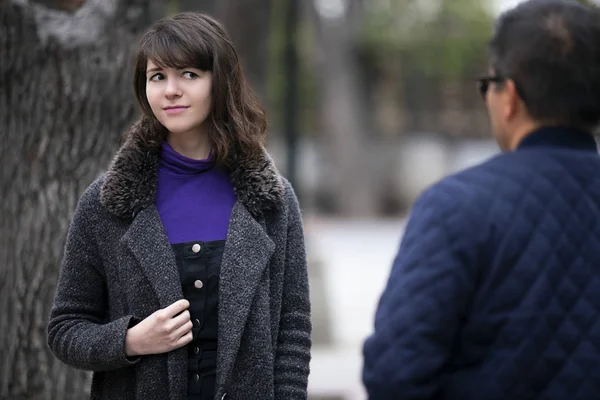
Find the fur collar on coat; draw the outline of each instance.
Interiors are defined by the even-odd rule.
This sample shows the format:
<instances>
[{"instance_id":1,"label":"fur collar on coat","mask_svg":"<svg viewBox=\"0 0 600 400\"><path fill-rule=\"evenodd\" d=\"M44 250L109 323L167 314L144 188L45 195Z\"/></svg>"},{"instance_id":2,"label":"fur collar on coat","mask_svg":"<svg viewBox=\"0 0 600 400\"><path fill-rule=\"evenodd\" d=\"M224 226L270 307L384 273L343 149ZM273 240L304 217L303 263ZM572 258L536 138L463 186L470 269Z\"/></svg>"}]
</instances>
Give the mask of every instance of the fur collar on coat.
<instances>
[{"instance_id":1,"label":"fur collar on coat","mask_svg":"<svg viewBox=\"0 0 600 400\"><path fill-rule=\"evenodd\" d=\"M149 124L145 124L142 120L130 128L133 130L112 161L101 189L101 202L112 214L124 219L129 219L133 217L140 211L153 203L157 192L158 170L160 146L156 140L151 140L154 136ZM228 164L233 166L230 170L230 176L237 198L255 218L265 211L276 207L283 202L284 192L284 185L273 161L264 149L260 154L251 156L240 153L230 152Z\"/></svg>"}]
</instances>

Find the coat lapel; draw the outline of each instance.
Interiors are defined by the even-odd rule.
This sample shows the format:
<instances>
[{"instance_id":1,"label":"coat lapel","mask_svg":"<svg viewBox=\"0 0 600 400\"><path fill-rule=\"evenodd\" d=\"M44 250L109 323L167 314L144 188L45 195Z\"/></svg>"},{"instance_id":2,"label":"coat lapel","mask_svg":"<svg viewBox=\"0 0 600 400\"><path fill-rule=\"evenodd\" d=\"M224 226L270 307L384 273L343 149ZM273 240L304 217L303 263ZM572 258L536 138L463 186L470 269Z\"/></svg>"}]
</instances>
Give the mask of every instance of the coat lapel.
<instances>
[{"instance_id":1,"label":"coat lapel","mask_svg":"<svg viewBox=\"0 0 600 400\"><path fill-rule=\"evenodd\" d=\"M234 206L231 216L227 241L225 247L221 269L219 295L219 328L217 386L222 387L226 386L235 361L254 296L263 276L266 267L275 249L275 244L268 235L261 223L262 218L255 219L245 206L238 201Z\"/></svg>"},{"instance_id":2,"label":"coat lapel","mask_svg":"<svg viewBox=\"0 0 600 400\"><path fill-rule=\"evenodd\" d=\"M157 295L161 309L183 298L179 274L174 254L165 233L158 213L155 206L149 206L139 212L133 220L128 230L122 239L126 244L137 260L141 269L148 279Z\"/></svg>"},{"instance_id":3,"label":"coat lapel","mask_svg":"<svg viewBox=\"0 0 600 400\"><path fill-rule=\"evenodd\" d=\"M165 232L157 210L155 206L150 206L137 213L123 239L138 262L144 275L148 278L158 298L160 308L164 308L183 298L181 282L175 257ZM168 353L168 373L169 391L174 398L179 398L179 395L183 396L187 377L186 366L186 360L187 354L184 347Z\"/></svg>"}]
</instances>

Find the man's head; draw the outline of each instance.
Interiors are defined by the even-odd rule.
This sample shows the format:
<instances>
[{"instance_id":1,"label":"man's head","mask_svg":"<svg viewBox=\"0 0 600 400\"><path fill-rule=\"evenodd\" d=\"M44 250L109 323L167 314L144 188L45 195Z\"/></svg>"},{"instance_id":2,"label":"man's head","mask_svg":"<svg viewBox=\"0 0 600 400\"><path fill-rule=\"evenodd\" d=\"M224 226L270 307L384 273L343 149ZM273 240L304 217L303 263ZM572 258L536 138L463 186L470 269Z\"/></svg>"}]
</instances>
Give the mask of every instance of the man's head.
<instances>
[{"instance_id":1,"label":"man's head","mask_svg":"<svg viewBox=\"0 0 600 400\"><path fill-rule=\"evenodd\" d=\"M502 150L513 150L523 136L540 126L569 126L591 131L600 123L600 12L596 9L569 0L529 0L506 12L497 21L490 45L490 66L489 77L480 80L480 88L486 100L495 136Z\"/></svg>"}]
</instances>

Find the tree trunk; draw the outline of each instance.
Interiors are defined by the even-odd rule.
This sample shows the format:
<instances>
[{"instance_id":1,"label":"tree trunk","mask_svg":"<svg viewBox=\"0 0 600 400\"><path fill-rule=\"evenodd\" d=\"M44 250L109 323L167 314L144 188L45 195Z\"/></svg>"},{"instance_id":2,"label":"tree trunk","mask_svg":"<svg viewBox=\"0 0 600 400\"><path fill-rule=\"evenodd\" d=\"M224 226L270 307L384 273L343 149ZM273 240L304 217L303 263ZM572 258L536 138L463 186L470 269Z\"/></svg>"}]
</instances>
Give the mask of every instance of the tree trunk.
<instances>
[{"instance_id":1,"label":"tree trunk","mask_svg":"<svg viewBox=\"0 0 600 400\"><path fill-rule=\"evenodd\" d=\"M267 74L269 63L269 48L271 25L272 0L221 0L219 10L221 18L235 45L241 60L245 74L249 81L251 86L263 103L266 102Z\"/></svg>"},{"instance_id":2,"label":"tree trunk","mask_svg":"<svg viewBox=\"0 0 600 400\"><path fill-rule=\"evenodd\" d=\"M69 368L53 357L46 345L46 326L55 288L66 234L77 200L89 183L105 169L116 148L120 135L136 116L132 86L132 60L138 32L161 12L154 0L113 0L57 1L52 9L38 2L0 0L0 161L0 192L4 195L0 207L0 355L0 399L83 399L89 394L89 374Z\"/></svg>"},{"instance_id":3,"label":"tree trunk","mask_svg":"<svg viewBox=\"0 0 600 400\"><path fill-rule=\"evenodd\" d=\"M375 196L371 189L371 179L368 152L365 148L369 134L366 116L367 105L365 103L367 96L361 83L361 79L358 46L358 37L360 33L362 10L360 0L348 0L344 2L330 2L319 0L313 0L313 14L316 22L319 57L316 67L319 85L318 90L321 126L326 148L324 162L321 175L323 180L321 187L328 189L327 197L331 199L335 211L342 215L351 216L363 216L375 213ZM346 3L347 9L334 7L343 7Z\"/></svg>"}]
</instances>

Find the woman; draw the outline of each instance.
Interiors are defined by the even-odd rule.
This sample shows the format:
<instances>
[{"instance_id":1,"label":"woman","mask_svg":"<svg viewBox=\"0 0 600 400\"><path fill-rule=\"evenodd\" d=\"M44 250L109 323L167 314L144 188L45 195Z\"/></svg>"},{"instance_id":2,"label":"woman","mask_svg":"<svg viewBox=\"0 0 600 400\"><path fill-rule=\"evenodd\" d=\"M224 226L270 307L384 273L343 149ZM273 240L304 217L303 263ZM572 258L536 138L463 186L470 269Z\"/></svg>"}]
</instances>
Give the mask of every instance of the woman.
<instances>
[{"instance_id":1,"label":"woman","mask_svg":"<svg viewBox=\"0 0 600 400\"><path fill-rule=\"evenodd\" d=\"M212 19L198 13L185 13L158 21L142 38L135 71L135 91L144 116L124 135L124 141L107 172L90 185L80 200L68 234L65 253L48 328L48 344L59 359L79 369L93 370L92 399L306 399L311 344L309 295L302 223L298 203L291 186L278 173L263 146L266 129L266 117L247 87L234 48L222 27Z\"/></svg>"}]
</instances>

